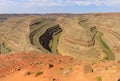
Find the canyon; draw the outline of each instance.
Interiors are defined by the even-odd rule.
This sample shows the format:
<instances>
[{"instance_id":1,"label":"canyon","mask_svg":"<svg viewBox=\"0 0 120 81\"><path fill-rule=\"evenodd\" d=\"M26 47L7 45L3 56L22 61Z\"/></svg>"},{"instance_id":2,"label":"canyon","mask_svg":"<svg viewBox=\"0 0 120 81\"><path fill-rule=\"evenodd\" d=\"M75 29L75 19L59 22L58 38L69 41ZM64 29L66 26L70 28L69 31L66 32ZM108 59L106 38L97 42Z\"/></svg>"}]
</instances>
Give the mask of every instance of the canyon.
<instances>
[{"instance_id":1,"label":"canyon","mask_svg":"<svg viewBox=\"0 0 120 81\"><path fill-rule=\"evenodd\" d=\"M1 14L0 17L0 81L22 81L20 80L29 81L83 81L108 81L106 80L113 81L119 81L120 79L120 66L119 68L120 54L120 13L93 13L89 14L35 14Z\"/></svg>"}]
</instances>

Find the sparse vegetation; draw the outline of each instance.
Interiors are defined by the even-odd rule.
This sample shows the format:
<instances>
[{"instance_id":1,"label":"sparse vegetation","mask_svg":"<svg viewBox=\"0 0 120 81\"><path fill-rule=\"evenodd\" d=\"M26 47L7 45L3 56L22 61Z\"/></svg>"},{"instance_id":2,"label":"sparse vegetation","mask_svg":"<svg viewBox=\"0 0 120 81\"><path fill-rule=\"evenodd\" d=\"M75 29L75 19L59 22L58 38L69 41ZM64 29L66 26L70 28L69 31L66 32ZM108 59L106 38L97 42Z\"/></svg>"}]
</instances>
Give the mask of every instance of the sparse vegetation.
<instances>
[{"instance_id":1,"label":"sparse vegetation","mask_svg":"<svg viewBox=\"0 0 120 81\"><path fill-rule=\"evenodd\" d=\"M60 70L64 70L64 68L59 68Z\"/></svg>"},{"instance_id":2,"label":"sparse vegetation","mask_svg":"<svg viewBox=\"0 0 120 81\"><path fill-rule=\"evenodd\" d=\"M2 55L0 55L0 80L9 81L65 81L109 81L113 80L120 81L119 71L120 71L119 67L120 63L120 54L119 56L120 50L120 27L119 29L120 21L120 15L118 12L116 15L103 13L101 16L101 13L97 14L96 13L92 14L61 14L57 13L59 14L44 14L46 15L32 14L34 15L27 14L16 17L19 15L15 14L14 13L15 17L11 17L0 23L0 43L1 41L0 48L0 53L2 53ZM0 18L4 17L2 13L2 15ZM59 28L63 28L63 33L62 30ZM108 61L110 60L115 60L113 61ZM37 21L32 21L35 20ZM29 23L32 22L31 24ZM57 54L59 55L54 55Z\"/></svg>"},{"instance_id":3,"label":"sparse vegetation","mask_svg":"<svg viewBox=\"0 0 120 81\"><path fill-rule=\"evenodd\" d=\"M30 75L34 73L29 71L24 74L26 75Z\"/></svg>"},{"instance_id":4,"label":"sparse vegetation","mask_svg":"<svg viewBox=\"0 0 120 81\"><path fill-rule=\"evenodd\" d=\"M104 57L105 60L109 60L109 57L107 56Z\"/></svg>"},{"instance_id":5,"label":"sparse vegetation","mask_svg":"<svg viewBox=\"0 0 120 81\"><path fill-rule=\"evenodd\" d=\"M6 65L4 64L1 65L4 67L6 67Z\"/></svg>"},{"instance_id":6,"label":"sparse vegetation","mask_svg":"<svg viewBox=\"0 0 120 81\"><path fill-rule=\"evenodd\" d=\"M40 71L36 73L35 72L35 77L39 77L38 76L44 73Z\"/></svg>"},{"instance_id":7,"label":"sparse vegetation","mask_svg":"<svg viewBox=\"0 0 120 81\"><path fill-rule=\"evenodd\" d=\"M102 81L102 77L100 76L95 77L97 78L97 81Z\"/></svg>"},{"instance_id":8,"label":"sparse vegetation","mask_svg":"<svg viewBox=\"0 0 120 81\"><path fill-rule=\"evenodd\" d=\"M104 48L109 49L108 45L104 42L106 41L103 41L103 39L101 37L99 38L101 42L104 47Z\"/></svg>"},{"instance_id":9,"label":"sparse vegetation","mask_svg":"<svg viewBox=\"0 0 120 81\"><path fill-rule=\"evenodd\" d=\"M48 68L51 68L55 66L52 64L48 64Z\"/></svg>"},{"instance_id":10,"label":"sparse vegetation","mask_svg":"<svg viewBox=\"0 0 120 81\"><path fill-rule=\"evenodd\" d=\"M6 53L12 52L10 51L12 50L7 47L6 46L4 42L0 44L0 54L3 53L1 54Z\"/></svg>"},{"instance_id":11,"label":"sparse vegetation","mask_svg":"<svg viewBox=\"0 0 120 81\"><path fill-rule=\"evenodd\" d=\"M105 56L103 59L108 60L115 60L115 58L114 54L110 49L108 45L106 43L102 38L103 34L102 32L98 32L97 39L99 41L99 45L100 44L103 51L106 55Z\"/></svg>"},{"instance_id":12,"label":"sparse vegetation","mask_svg":"<svg viewBox=\"0 0 120 81\"><path fill-rule=\"evenodd\" d=\"M57 48L59 41L59 40L61 33L57 33L59 34L55 34L49 44L49 47L52 53L58 54L58 49Z\"/></svg>"}]
</instances>

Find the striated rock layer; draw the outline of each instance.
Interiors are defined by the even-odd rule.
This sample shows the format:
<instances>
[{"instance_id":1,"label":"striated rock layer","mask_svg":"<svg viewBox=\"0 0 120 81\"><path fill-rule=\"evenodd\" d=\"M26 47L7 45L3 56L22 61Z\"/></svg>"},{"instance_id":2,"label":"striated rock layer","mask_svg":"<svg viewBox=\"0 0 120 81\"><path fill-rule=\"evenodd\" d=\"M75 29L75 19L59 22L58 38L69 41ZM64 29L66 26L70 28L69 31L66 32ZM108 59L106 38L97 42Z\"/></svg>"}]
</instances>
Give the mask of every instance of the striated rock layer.
<instances>
[{"instance_id":1,"label":"striated rock layer","mask_svg":"<svg viewBox=\"0 0 120 81\"><path fill-rule=\"evenodd\" d=\"M61 31L62 33L62 30L58 24L56 24L54 19L40 18L42 19L34 20L30 26L31 32L29 38L30 38L31 44L35 45L36 47L40 49L44 52L46 53L51 52L52 52L51 48L49 46L51 40L54 39L54 36L60 33ZM55 49L57 49L56 47Z\"/></svg>"},{"instance_id":2,"label":"striated rock layer","mask_svg":"<svg viewBox=\"0 0 120 81\"><path fill-rule=\"evenodd\" d=\"M18 15L7 17L10 15L5 16L5 18L2 14L0 17L1 20L0 25L0 51L2 47L3 48L7 49L3 51L2 49L3 53L11 52L15 52L26 51L24 52L32 51L44 53L50 53L59 54L67 56L71 56L77 59L78 60L82 60L82 61L86 60L90 61L111 60L119 60L120 58L120 32L120 17L119 19L120 13L109 13L99 14L95 13L97 14L63 14L35 15L24 15L18 16Z\"/></svg>"},{"instance_id":3,"label":"striated rock layer","mask_svg":"<svg viewBox=\"0 0 120 81\"><path fill-rule=\"evenodd\" d=\"M63 28L64 31L62 33L58 47L59 53L63 55L66 55L74 57L79 60L100 60L102 57L102 55L100 51L101 51L99 47L97 45L97 41L96 43L95 37L97 33L97 30L95 26L85 26L84 27L81 23L83 23L83 22L80 23L79 20L67 19L67 18L62 22L64 22L65 20L66 24L61 24Z\"/></svg>"}]
</instances>

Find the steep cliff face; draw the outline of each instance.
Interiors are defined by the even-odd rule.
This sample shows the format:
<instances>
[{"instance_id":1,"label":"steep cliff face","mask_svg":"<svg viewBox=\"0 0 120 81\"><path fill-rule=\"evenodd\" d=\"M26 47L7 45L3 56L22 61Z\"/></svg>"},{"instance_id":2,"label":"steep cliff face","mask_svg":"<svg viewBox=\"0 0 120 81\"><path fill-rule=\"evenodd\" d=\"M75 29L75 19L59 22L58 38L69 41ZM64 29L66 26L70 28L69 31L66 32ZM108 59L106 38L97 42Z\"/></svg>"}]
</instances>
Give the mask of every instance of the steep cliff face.
<instances>
[{"instance_id":1,"label":"steep cliff face","mask_svg":"<svg viewBox=\"0 0 120 81\"><path fill-rule=\"evenodd\" d=\"M41 45L46 49L52 52L51 48L49 47L50 39L51 41L54 37L54 35L56 35L61 32L62 32L62 30L59 25L55 25L54 27L48 28L44 34L40 36L39 40ZM57 48L56 47L56 49L57 49Z\"/></svg>"},{"instance_id":2,"label":"steep cliff face","mask_svg":"<svg viewBox=\"0 0 120 81\"><path fill-rule=\"evenodd\" d=\"M31 44L32 44L38 48L39 49L46 53L51 52L55 53L50 49L52 48L49 46L52 46L53 44L50 45L50 40L51 42L53 40L56 35L62 32L62 30L59 25L60 24L56 24L54 19L48 19L42 18L44 19L40 18L42 19L36 20L33 22L32 23L30 26L31 32L29 37L31 42ZM57 48L56 46L55 51Z\"/></svg>"}]
</instances>

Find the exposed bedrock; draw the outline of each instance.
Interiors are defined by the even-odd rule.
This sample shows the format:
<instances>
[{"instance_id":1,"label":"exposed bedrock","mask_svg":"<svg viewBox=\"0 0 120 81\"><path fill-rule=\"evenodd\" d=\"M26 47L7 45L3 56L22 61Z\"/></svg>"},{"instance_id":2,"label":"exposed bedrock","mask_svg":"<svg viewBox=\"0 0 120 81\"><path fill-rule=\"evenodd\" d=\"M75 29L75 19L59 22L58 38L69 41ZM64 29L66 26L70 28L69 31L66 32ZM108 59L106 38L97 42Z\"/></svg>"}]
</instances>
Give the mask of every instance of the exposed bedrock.
<instances>
[{"instance_id":1,"label":"exposed bedrock","mask_svg":"<svg viewBox=\"0 0 120 81\"><path fill-rule=\"evenodd\" d=\"M61 32L62 32L62 30L59 25L56 25L56 26L49 28L48 28L44 34L40 36L39 41L42 46L46 49L50 51L51 51L51 48L49 46L50 40L52 40L54 36L52 35L55 35Z\"/></svg>"},{"instance_id":2,"label":"exposed bedrock","mask_svg":"<svg viewBox=\"0 0 120 81\"><path fill-rule=\"evenodd\" d=\"M42 18L41 19L35 20L34 20L30 26L30 28L31 32L29 36L31 44L32 44L37 47L37 48L41 50L45 53L51 52L55 53L51 50L50 44L50 41L52 41L56 35L62 32L62 30L59 25L60 24L56 24L54 19ZM54 49L57 49L57 45L56 48ZM54 44L53 42L52 44Z\"/></svg>"},{"instance_id":3,"label":"exposed bedrock","mask_svg":"<svg viewBox=\"0 0 120 81\"><path fill-rule=\"evenodd\" d=\"M90 23L90 20L87 19L75 20L69 18L64 20L65 21L58 21L54 19L48 18L39 18L41 19L34 20L30 25L30 31L31 31L29 36L31 44L38 48L38 49L42 50L42 53L49 53L51 52L55 54L59 54L67 56L71 56L78 60L81 60L86 61L84 60L93 61L97 61L105 59L108 60L112 60L115 58L111 58L114 56L112 52L108 47L107 43L102 38L103 35L100 34L102 34L95 25ZM61 30L63 29L64 31ZM61 33L62 31L62 35ZM57 24L58 23L60 24Z\"/></svg>"},{"instance_id":4,"label":"exposed bedrock","mask_svg":"<svg viewBox=\"0 0 120 81\"><path fill-rule=\"evenodd\" d=\"M102 57L101 52L101 48L100 50L97 40L96 42L97 28L93 25L89 24L88 21L84 20L80 23L78 22L80 21L77 21L69 19L67 20L66 18L66 24L63 25L64 31L62 33L58 47L59 53L60 54L67 56L71 56L78 60L83 60L83 61L87 60L92 61L100 60Z\"/></svg>"}]
</instances>

